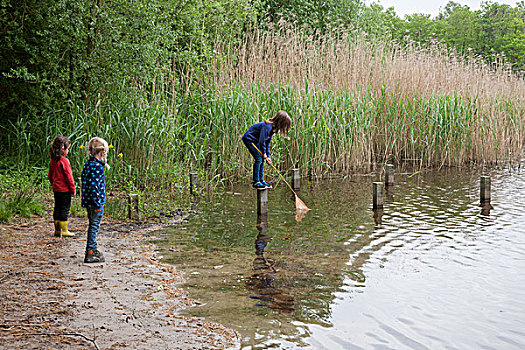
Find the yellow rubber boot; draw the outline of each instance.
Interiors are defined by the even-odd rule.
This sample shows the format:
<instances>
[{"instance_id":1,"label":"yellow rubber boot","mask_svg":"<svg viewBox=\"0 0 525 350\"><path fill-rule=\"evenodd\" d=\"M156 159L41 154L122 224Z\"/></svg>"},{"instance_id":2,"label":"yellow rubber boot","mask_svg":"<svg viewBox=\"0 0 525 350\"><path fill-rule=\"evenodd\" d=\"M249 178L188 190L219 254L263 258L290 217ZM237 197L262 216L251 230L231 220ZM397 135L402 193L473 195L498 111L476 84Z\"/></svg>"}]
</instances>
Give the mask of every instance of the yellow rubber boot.
<instances>
[{"instance_id":1,"label":"yellow rubber boot","mask_svg":"<svg viewBox=\"0 0 525 350\"><path fill-rule=\"evenodd\" d=\"M68 231L68 221L59 221L60 235L66 237L74 237L75 235L75 234Z\"/></svg>"},{"instance_id":2,"label":"yellow rubber boot","mask_svg":"<svg viewBox=\"0 0 525 350\"><path fill-rule=\"evenodd\" d=\"M59 222L58 220L54 220L54 225L55 229L54 236L59 237L60 237L60 231Z\"/></svg>"}]
</instances>

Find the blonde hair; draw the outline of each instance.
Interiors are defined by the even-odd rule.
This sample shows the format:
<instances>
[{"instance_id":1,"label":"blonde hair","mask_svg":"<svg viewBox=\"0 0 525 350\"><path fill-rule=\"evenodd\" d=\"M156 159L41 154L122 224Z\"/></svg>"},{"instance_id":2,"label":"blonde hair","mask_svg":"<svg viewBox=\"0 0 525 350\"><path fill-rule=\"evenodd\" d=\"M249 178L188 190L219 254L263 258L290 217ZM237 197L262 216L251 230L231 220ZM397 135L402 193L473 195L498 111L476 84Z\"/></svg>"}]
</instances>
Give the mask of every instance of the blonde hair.
<instances>
[{"instance_id":1,"label":"blonde hair","mask_svg":"<svg viewBox=\"0 0 525 350\"><path fill-rule=\"evenodd\" d=\"M90 156L95 156L100 153L100 152L105 151L105 155L101 158L106 164L106 166L109 170L110 167L107 163L107 154L109 150L109 147L107 141L99 137L94 137L89 141L88 146L88 152Z\"/></svg>"}]
</instances>

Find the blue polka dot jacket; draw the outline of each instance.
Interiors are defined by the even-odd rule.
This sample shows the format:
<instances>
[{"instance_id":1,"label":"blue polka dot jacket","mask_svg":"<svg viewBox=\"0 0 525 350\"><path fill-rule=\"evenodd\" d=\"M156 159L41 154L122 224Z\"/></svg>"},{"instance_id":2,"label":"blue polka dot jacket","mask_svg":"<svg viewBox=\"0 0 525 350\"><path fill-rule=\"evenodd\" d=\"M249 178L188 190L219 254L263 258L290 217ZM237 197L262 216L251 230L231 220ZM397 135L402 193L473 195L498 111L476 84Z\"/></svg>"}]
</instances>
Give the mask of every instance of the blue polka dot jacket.
<instances>
[{"instance_id":1,"label":"blue polka dot jacket","mask_svg":"<svg viewBox=\"0 0 525 350\"><path fill-rule=\"evenodd\" d=\"M92 156L88 160L84 165L81 177L82 187L81 202L81 206L85 208L94 208L101 209L106 201L105 190L105 186L104 163Z\"/></svg>"}]
</instances>

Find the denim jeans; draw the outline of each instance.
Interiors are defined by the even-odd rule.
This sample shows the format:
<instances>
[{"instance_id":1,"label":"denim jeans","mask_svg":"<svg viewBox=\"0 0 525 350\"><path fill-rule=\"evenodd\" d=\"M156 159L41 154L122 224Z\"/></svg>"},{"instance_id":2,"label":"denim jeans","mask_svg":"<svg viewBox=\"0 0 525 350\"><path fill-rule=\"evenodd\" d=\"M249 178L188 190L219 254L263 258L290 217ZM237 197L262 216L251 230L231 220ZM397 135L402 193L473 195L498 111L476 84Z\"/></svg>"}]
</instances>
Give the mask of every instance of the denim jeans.
<instances>
[{"instance_id":1,"label":"denim jeans","mask_svg":"<svg viewBox=\"0 0 525 350\"><path fill-rule=\"evenodd\" d=\"M262 155L257 150L251 143L247 143L245 142L246 147L247 147L251 154L254 158L253 171L253 181L254 183L258 182L263 181L264 177L263 179L264 161Z\"/></svg>"},{"instance_id":2,"label":"denim jeans","mask_svg":"<svg viewBox=\"0 0 525 350\"><path fill-rule=\"evenodd\" d=\"M99 209L88 207L87 211L89 223L87 234L87 241L86 252L97 249L97 242L96 240L98 232L103 215L104 207L102 207Z\"/></svg>"}]
</instances>

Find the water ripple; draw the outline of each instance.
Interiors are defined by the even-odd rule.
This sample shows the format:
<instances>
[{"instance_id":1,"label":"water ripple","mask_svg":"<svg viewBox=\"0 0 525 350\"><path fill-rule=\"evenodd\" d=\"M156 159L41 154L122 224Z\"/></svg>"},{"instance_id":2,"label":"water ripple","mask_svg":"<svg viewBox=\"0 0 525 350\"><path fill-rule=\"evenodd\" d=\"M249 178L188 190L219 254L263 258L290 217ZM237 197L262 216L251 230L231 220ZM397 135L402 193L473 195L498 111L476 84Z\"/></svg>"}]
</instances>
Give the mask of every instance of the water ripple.
<instances>
[{"instance_id":1,"label":"water ripple","mask_svg":"<svg viewBox=\"0 0 525 350\"><path fill-rule=\"evenodd\" d=\"M371 212L370 178L312 183L299 195L313 209L301 223L296 223L289 190L278 187L270 193L271 205L266 242L258 237L255 225L254 192L246 192L245 196L226 197L202 218L173 233L167 245L188 246L187 253L172 257L184 270L197 271L198 287L189 290L206 302L196 313L238 329L244 336L243 347L247 349L281 348L336 349L515 349L525 348L525 289L525 176L503 171L491 171L493 193L491 207L479 205L479 173L447 169L440 172L426 172L413 177L396 176L396 185L388 191L384 210ZM224 265L221 270L203 269L202 260L205 256L208 266ZM274 307L283 299L292 304L285 310ZM254 271L255 261L266 270ZM244 193L241 188L233 192Z\"/></svg>"}]
</instances>

